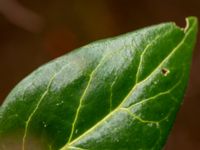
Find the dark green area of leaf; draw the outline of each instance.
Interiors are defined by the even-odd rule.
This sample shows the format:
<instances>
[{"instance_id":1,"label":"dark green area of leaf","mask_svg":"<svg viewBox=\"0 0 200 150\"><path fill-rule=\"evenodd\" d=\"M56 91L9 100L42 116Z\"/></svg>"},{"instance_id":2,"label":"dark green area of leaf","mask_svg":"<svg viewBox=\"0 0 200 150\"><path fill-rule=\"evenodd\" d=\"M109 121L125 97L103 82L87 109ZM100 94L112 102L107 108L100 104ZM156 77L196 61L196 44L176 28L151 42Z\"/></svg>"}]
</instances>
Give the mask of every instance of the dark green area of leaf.
<instances>
[{"instance_id":1,"label":"dark green area of leaf","mask_svg":"<svg viewBox=\"0 0 200 150\"><path fill-rule=\"evenodd\" d=\"M142 29L116 37L95 42L80 48L41 67L35 71L16 86L8 96L3 104L0 108L0 149L4 148L7 149L13 144L23 150L29 150L31 146L37 145L37 149L90 150L160 150L164 145L173 123L177 112L182 101L188 80L193 48L195 41L197 29L197 20L194 16L187 18L187 27L184 29L178 27L173 23L165 23L149 27Z\"/></svg>"}]
</instances>

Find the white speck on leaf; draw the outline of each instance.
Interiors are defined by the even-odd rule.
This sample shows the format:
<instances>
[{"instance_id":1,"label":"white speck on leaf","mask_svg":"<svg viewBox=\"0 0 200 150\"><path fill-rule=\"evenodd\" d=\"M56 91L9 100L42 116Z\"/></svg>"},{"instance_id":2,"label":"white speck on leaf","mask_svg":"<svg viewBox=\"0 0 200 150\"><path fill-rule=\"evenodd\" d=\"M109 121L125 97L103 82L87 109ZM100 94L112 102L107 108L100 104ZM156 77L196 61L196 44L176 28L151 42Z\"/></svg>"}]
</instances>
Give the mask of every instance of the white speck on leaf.
<instances>
[{"instance_id":1,"label":"white speck on leaf","mask_svg":"<svg viewBox=\"0 0 200 150\"><path fill-rule=\"evenodd\" d=\"M46 129L47 125L44 121L43 123L43 124Z\"/></svg>"}]
</instances>

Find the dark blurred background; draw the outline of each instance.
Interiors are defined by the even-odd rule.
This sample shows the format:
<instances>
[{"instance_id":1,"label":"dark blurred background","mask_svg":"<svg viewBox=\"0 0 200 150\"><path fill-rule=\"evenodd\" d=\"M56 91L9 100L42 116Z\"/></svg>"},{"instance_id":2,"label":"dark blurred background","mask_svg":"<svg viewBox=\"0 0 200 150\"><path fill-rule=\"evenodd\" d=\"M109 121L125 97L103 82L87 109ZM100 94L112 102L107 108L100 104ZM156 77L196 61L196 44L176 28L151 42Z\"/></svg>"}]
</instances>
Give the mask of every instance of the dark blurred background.
<instances>
[{"instance_id":1,"label":"dark blurred background","mask_svg":"<svg viewBox=\"0 0 200 150\"><path fill-rule=\"evenodd\" d=\"M95 40L116 35L150 25L168 21L174 21L181 26L185 26L185 17L192 15L197 16L200 20L200 0L136 0L75 0L24 0L0 0L0 103L4 100L9 91L22 79L28 74L42 64L50 60L68 52L75 48ZM193 62L189 87L185 98L185 102L179 113L174 127L167 144L165 150L200 150L200 89L200 68L200 41L198 40L194 53Z\"/></svg>"}]
</instances>

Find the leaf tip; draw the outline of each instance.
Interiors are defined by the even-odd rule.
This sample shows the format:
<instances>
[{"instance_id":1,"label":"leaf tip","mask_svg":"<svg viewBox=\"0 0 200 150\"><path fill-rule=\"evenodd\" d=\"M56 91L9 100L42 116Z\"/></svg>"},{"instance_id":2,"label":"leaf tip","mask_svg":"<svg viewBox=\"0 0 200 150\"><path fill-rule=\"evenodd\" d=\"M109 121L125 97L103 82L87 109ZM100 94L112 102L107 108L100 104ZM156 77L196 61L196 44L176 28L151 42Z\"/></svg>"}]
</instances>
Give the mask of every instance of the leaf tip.
<instances>
[{"instance_id":1,"label":"leaf tip","mask_svg":"<svg viewBox=\"0 0 200 150\"><path fill-rule=\"evenodd\" d=\"M184 28L184 32L189 32L187 31L191 29L189 28L193 28L196 32L197 30L198 25L198 21L197 17L193 16L189 16L191 17L187 17L186 20L186 27Z\"/></svg>"}]
</instances>

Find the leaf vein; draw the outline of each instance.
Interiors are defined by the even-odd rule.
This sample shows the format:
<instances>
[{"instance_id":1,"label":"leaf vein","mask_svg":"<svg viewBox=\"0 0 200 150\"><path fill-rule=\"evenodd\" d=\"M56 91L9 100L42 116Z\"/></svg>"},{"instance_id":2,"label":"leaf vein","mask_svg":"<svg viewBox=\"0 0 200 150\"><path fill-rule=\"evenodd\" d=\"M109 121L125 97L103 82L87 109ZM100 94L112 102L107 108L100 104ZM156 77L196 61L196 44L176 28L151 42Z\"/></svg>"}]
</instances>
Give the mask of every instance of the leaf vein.
<instances>
[{"instance_id":1,"label":"leaf vein","mask_svg":"<svg viewBox=\"0 0 200 150\"><path fill-rule=\"evenodd\" d=\"M26 122L25 121L25 125L24 134L22 140L22 150L25 150L25 144L28 131L28 128L30 123L32 119L32 118L37 111L40 105L45 97L48 93L50 89L51 85L56 77L58 74L59 76L59 72L60 73L69 65L65 65L56 73L54 73L47 84L47 87L43 94L41 96L39 100L36 105L36 106L31 113L28 118ZM24 96L23 94L23 98L24 100ZM26 90L28 88L27 86ZM29 85L30 86L32 83Z\"/></svg>"},{"instance_id":2,"label":"leaf vein","mask_svg":"<svg viewBox=\"0 0 200 150\"><path fill-rule=\"evenodd\" d=\"M156 126L159 122L159 121L145 120L133 113L128 109L126 108L119 108L120 110L125 111L131 116L136 119L143 123L149 123L156 124Z\"/></svg>"},{"instance_id":3,"label":"leaf vein","mask_svg":"<svg viewBox=\"0 0 200 150\"><path fill-rule=\"evenodd\" d=\"M113 103L113 87L115 84L117 80L117 77L115 77L115 79L112 83L110 87L110 97L109 101L110 107L110 113L112 111Z\"/></svg>"},{"instance_id":4,"label":"leaf vein","mask_svg":"<svg viewBox=\"0 0 200 150\"><path fill-rule=\"evenodd\" d=\"M48 92L53 81L56 75L55 73L52 78L50 80L47 87L46 91L43 93L38 102L36 105L36 106L32 112L29 116L25 124L25 129L23 137L22 148L22 150L25 150L25 145L28 129L28 128L32 118L38 109L42 101L48 93Z\"/></svg>"},{"instance_id":5,"label":"leaf vein","mask_svg":"<svg viewBox=\"0 0 200 150\"><path fill-rule=\"evenodd\" d=\"M98 64L90 74L90 77L87 85L86 86L85 90L83 92L82 96L80 98L80 102L77 109L74 119L73 124L72 122L72 127L69 138L67 143L71 142L71 140L73 137L73 136L75 129L76 124L78 120L78 118L82 105L82 104L84 100L85 95L86 97L87 92L92 80L94 75L98 69L104 62L105 61L111 57L113 56L113 54L117 53L119 51L123 50L123 48L118 48L120 49L116 50L115 51L110 53L102 58Z\"/></svg>"},{"instance_id":6,"label":"leaf vein","mask_svg":"<svg viewBox=\"0 0 200 150\"><path fill-rule=\"evenodd\" d=\"M157 36L148 44L147 45L143 51L142 52L140 56L140 59L136 74L136 77L135 84L138 83L140 70L142 65L143 58L145 53L148 49L151 45L152 47L153 42L160 38L162 36L160 35Z\"/></svg>"},{"instance_id":7,"label":"leaf vein","mask_svg":"<svg viewBox=\"0 0 200 150\"><path fill-rule=\"evenodd\" d=\"M160 96L168 94L172 91L178 86L180 85L178 84L180 84L183 77L183 75L178 82L171 88L166 91L161 92L153 96L142 100L136 103L129 106L128 108L131 109L131 108L140 104L142 104L155 99L159 97ZM173 97L172 99L174 100Z\"/></svg>"}]
</instances>

